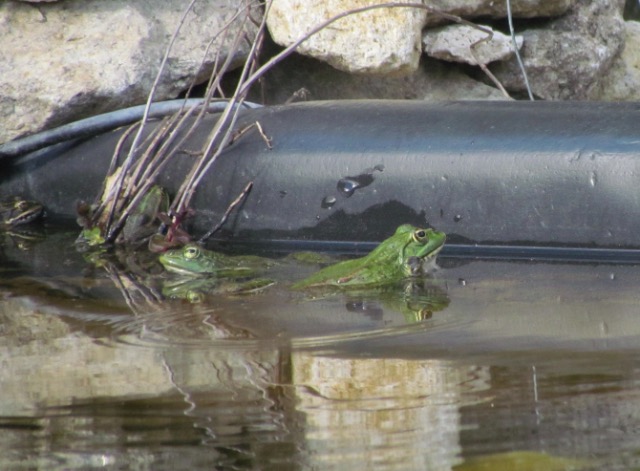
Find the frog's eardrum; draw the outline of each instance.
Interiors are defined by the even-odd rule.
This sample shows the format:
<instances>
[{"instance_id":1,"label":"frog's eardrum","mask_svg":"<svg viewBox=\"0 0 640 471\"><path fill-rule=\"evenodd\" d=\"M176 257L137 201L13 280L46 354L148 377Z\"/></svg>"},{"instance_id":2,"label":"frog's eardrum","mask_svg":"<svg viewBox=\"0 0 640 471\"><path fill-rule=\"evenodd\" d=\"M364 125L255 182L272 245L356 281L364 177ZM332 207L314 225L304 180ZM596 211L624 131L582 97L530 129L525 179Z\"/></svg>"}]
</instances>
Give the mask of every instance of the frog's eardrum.
<instances>
[{"instance_id":1,"label":"frog's eardrum","mask_svg":"<svg viewBox=\"0 0 640 471\"><path fill-rule=\"evenodd\" d=\"M529 246L620 249L640 250L640 103L548 102L463 102L427 103L412 101L342 101L338 102L311 102L242 111L239 128L258 121L273 144L271 150L255 127L224 152L199 189L194 204L199 214L194 220L195 230L204 232L214 225L250 180L254 182L252 190L225 226L227 236L259 241L381 241L400 224L431 225L448 234L448 245ZM81 141L63 144L2 163L0 194L17 194L44 202L50 214L73 215L77 199L94 200L119 137L125 132L121 129ZM174 192L193 157L182 153L159 183ZM185 147L191 152L201 146L217 116L212 113ZM348 182L350 192L343 191Z\"/></svg>"}]
</instances>

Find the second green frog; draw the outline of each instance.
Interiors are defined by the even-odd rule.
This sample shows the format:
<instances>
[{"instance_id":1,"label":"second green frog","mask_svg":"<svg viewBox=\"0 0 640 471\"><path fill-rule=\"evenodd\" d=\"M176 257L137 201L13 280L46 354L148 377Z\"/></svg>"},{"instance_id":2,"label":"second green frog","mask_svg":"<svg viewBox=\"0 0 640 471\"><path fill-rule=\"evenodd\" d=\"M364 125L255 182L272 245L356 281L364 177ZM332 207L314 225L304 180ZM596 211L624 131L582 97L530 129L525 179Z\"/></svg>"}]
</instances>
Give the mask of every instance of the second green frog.
<instances>
[{"instance_id":1,"label":"second green frog","mask_svg":"<svg viewBox=\"0 0 640 471\"><path fill-rule=\"evenodd\" d=\"M393 235L384 241L365 257L343 261L325 268L292 286L293 289L331 288L338 289L351 289L370 288L392 284L401 280L424 273L426 263L435 258L444 245L446 238L444 233L428 228L419 228L406 224L398 227Z\"/></svg>"}]
</instances>

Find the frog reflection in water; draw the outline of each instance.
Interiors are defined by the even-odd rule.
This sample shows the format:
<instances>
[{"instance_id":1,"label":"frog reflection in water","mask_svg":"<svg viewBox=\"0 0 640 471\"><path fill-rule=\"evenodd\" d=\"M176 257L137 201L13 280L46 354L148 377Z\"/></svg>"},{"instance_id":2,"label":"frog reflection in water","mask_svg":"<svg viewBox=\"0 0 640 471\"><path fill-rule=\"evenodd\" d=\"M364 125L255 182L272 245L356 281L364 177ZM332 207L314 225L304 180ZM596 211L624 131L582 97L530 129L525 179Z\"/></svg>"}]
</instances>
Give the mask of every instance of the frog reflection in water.
<instances>
[{"instance_id":1,"label":"frog reflection in water","mask_svg":"<svg viewBox=\"0 0 640 471\"><path fill-rule=\"evenodd\" d=\"M0 224L6 229L29 223L39 219L44 213L44 209L42 205L34 201L25 200L18 197L14 197L0 202Z\"/></svg>"},{"instance_id":2,"label":"frog reflection in water","mask_svg":"<svg viewBox=\"0 0 640 471\"><path fill-rule=\"evenodd\" d=\"M412 320L427 317L425 313L441 309L449 303L445 293L439 293L437 300L432 299L434 291L417 288L418 284L404 282L425 272L425 266L429 261L433 261L443 246L446 238L445 234L431 229L423 229L408 225L401 225L393 235L364 257L340 262L325 268L307 278L292 285L292 290L317 291L345 291L358 294L367 293L381 293L383 287L394 288L397 294L399 283L403 283L400 297L405 307L402 311L411 311ZM160 256L160 261L167 271L193 277L213 275L219 278L241 278L254 277L274 262L260 257L234 257L206 250L194 244L189 244L181 249L171 250ZM428 307L423 310L415 305L426 301ZM385 304L398 304L390 301L393 297L385 296Z\"/></svg>"},{"instance_id":3,"label":"frog reflection in water","mask_svg":"<svg viewBox=\"0 0 640 471\"><path fill-rule=\"evenodd\" d=\"M9 238L18 249L23 250L29 250L34 245L44 239L44 234L42 227L34 229L29 227L31 223L40 219L44 214L44 208L40 203L23 199L19 197L15 196L0 202L0 232Z\"/></svg>"}]
</instances>

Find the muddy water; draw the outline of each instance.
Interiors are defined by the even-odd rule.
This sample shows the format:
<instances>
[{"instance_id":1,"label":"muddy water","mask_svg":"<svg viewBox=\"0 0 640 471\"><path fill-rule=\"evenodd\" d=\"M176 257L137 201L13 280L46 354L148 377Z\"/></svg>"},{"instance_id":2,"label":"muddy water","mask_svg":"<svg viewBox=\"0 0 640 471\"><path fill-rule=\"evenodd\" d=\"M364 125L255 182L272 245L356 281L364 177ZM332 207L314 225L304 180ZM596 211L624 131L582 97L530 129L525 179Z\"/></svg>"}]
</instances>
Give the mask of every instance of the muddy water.
<instances>
[{"instance_id":1,"label":"muddy water","mask_svg":"<svg viewBox=\"0 0 640 471\"><path fill-rule=\"evenodd\" d=\"M96 268L72 247L73 235L56 235L34 245L19 244L7 236L1 250L0 295L0 469L279 469L525 470L632 469L640 468L640 294L640 266L631 266L440 259L443 267L408 306L388 294L312 297L287 291L286 280L299 278L315 268L287 263L278 275L280 282L264 293L250 296L213 295L205 290L198 303L164 298L161 286L105 263ZM422 315L410 314L418 306Z\"/></svg>"}]
</instances>

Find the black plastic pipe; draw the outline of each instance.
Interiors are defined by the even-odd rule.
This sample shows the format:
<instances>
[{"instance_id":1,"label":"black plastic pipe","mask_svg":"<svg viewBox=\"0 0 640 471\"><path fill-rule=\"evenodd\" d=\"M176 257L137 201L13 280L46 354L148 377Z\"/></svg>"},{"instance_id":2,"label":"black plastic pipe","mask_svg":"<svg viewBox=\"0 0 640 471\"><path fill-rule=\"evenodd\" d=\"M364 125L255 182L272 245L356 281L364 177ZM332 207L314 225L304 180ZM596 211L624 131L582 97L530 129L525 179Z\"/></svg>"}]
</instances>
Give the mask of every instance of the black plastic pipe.
<instances>
[{"instance_id":1,"label":"black plastic pipe","mask_svg":"<svg viewBox=\"0 0 640 471\"><path fill-rule=\"evenodd\" d=\"M20 156L49 146L66 142L72 140L91 137L143 119L146 105L140 105L122 109L81 120L29 136L0 144L0 159ZM205 99L181 99L152 103L149 108L148 118L154 118L164 117L181 110L205 104ZM214 100L209 103L207 108L209 112L221 112L227 104L227 100ZM243 106L250 108L257 108L261 106L244 101Z\"/></svg>"},{"instance_id":2,"label":"black plastic pipe","mask_svg":"<svg viewBox=\"0 0 640 471\"><path fill-rule=\"evenodd\" d=\"M567 247L615 249L618 259L640 248L640 103L547 102L474 102L428 103L409 101L355 101L306 103L244 111L239 127L258 121L273 144L271 150L255 128L249 132L223 154L198 191L193 203L199 214L193 219L195 232L204 232L216 223L250 180L254 183L252 191L225 225L225 235L248 241L378 241L390 235L399 223L429 224L449 234L449 243L475 247ZM115 131L58 150L42 151L13 160L2 168L0 192L23 194L43 201L54 214L72 215L78 199L93 200L121 131ZM193 158L187 152L178 159L160 183L175 190ZM189 151L198 149L216 118L213 114L187 146Z\"/></svg>"}]
</instances>

